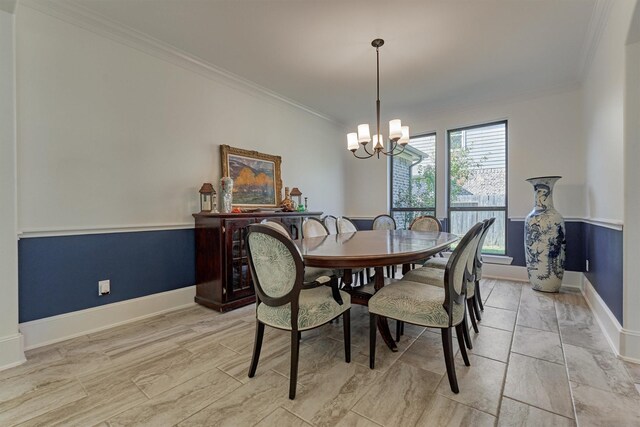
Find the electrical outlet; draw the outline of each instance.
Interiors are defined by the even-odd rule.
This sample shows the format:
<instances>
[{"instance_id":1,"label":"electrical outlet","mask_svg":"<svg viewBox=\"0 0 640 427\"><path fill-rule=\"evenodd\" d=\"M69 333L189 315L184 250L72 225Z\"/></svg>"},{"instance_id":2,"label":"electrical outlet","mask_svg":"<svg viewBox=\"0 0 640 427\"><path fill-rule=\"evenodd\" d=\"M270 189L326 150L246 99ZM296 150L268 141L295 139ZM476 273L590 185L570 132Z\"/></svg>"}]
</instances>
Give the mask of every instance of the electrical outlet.
<instances>
[{"instance_id":1,"label":"electrical outlet","mask_svg":"<svg viewBox=\"0 0 640 427\"><path fill-rule=\"evenodd\" d=\"M586 261L586 267L585 265L586 271L587 272L589 272L590 267L588 258Z\"/></svg>"},{"instance_id":2,"label":"electrical outlet","mask_svg":"<svg viewBox=\"0 0 640 427\"><path fill-rule=\"evenodd\" d=\"M110 293L110 280L103 280L98 282L98 295L100 296L109 295Z\"/></svg>"}]
</instances>

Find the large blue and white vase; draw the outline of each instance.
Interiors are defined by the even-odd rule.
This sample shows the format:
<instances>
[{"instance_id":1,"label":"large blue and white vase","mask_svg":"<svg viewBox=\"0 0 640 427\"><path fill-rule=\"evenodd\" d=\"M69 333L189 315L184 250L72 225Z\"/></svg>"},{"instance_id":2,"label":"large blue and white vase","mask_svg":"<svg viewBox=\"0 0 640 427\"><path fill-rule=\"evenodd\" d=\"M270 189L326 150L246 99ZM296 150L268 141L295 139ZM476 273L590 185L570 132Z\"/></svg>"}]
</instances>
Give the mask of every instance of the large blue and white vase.
<instances>
[{"instance_id":1,"label":"large blue and white vase","mask_svg":"<svg viewBox=\"0 0 640 427\"><path fill-rule=\"evenodd\" d=\"M561 286L564 273L566 239L564 219L560 213L553 206L553 186L561 176L546 176L526 179L534 186L535 200L534 209L526 216L524 231L526 264L529 278L534 290L546 292L558 292Z\"/></svg>"}]
</instances>

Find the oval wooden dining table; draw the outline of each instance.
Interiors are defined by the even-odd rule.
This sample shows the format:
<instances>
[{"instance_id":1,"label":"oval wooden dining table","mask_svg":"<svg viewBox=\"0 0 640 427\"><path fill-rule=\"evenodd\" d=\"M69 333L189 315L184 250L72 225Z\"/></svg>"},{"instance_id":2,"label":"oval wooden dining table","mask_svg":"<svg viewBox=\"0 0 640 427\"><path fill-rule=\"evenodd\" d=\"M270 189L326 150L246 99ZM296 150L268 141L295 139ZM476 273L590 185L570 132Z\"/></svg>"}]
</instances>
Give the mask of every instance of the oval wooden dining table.
<instances>
[{"instance_id":1,"label":"oval wooden dining table","mask_svg":"<svg viewBox=\"0 0 640 427\"><path fill-rule=\"evenodd\" d=\"M445 249L459 239L456 235L443 232L422 232L406 230L370 230L300 239L296 242L302 254L306 266L328 268L344 269L345 290L351 294L352 303L366 305L370 297L392 279L384 279L383 270L385 266L403 264L403 274L408 271L411 264L432 256ZM358 268L375 268L374 283L352 288L352 270ZM392 351L397 351L397 346L391 335L386 318L378 317L378 328L383 339Z\"/></svg>"}]
</instances>

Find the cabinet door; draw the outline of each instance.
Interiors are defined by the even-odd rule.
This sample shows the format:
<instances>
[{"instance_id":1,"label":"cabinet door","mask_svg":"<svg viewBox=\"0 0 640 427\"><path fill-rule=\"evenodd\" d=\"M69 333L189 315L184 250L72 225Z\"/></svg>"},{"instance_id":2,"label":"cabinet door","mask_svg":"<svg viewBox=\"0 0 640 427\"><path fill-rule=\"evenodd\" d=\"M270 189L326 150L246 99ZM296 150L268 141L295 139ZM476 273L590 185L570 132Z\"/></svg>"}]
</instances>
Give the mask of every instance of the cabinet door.
<instances>
[{"instance_id":1,"label":"cabinet door","mask_svg":"<svg viewBox=\"0 0 640 427\"><path fill-rule=\"evenodd\" d=\"M302 234L301 232L302 228L302 217L282 217L282 222L289 231L293 240L297 240L297 239L301 238Z\"/></svg>"},{"instance_id":2,"label":"cabinet door","mask_svg":"<svg viewBox=\"0 0 640 427\"><path fill-rule=\"evenodd\" d=\"M226 257L226 283L223 290L225 302L230 301L247 296L253 295L254 291L249 268L245 240L247 232L247 228L250 224L255 223L253 219L237 219L232 220L225 220L225 228L224 233L225 237Z\"/></svg>"}]
</instances>

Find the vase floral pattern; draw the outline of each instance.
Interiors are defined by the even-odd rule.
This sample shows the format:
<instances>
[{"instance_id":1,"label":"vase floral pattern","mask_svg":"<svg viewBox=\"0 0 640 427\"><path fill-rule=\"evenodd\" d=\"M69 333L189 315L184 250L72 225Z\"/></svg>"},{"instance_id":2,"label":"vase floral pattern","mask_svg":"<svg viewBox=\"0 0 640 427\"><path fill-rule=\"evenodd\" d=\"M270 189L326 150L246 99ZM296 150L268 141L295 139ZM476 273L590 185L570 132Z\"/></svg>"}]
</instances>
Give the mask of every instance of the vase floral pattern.
<instances>
[{"instance_id":1,"label":"vase floral pattern","mask_svg":"<svg viewBox=\"0 0 640 427\"><path fill-rule=\"evenodd\" d=\"M553 206L553 185L562 177L556 176L549 176L526 179L534 188L535 204L534 208L527 216L525 220L524 236L525 240L525 253L528 276L534 290L549 292L558 292L561 286L564 273L566 239L564 219L560 213Z\"/></svg>"}]
</instances>

